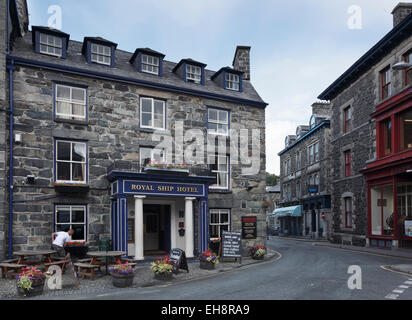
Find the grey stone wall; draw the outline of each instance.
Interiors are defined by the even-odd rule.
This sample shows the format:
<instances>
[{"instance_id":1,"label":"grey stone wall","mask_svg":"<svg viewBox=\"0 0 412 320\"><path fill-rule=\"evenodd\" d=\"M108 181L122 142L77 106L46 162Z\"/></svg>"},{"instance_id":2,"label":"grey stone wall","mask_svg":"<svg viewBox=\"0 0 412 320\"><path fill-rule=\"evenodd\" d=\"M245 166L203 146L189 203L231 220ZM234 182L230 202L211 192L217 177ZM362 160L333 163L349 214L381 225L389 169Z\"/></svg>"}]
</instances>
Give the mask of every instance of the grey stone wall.
<instances>
[{"instance_id":1,"label":"grey stone wall","mask_svg":"<svg viewBox=\"0 0 412 320\"><path fill-rule=\"evenodd\" d=\"M399 3L394 9L392 13L393 15L393 23L394 27L396 26L405 19L408 15L412 13L412 3Z\"/></svg>"},{"instance_id":2,"label":"grey stone wall","mask_svg":"<svg viewBox=\"0 0 412 320\"><path fill-rule=\"evenodd\" d=\"M358 245L365 245L368 226L367 222L367 191L365 178L360 171L365 168L367 161L376 158L376 126L369 115L375 111L375 106L382 103L379 78L381 70L389 65L393 66L397 62L401 60L402 55L412 47L412 36L391 52L366 73L331 101L332 109L332 116L331 120L332 136L331 143L332 181L333 238L335 242L346 242ZM353 202L353 229L344 228L344 209L343 198L352 194ZM405 89L403 78L405 73L392 70L392 95L396 95L400 91ZM345 134L343 132L343 110L350 105L352 109L352 130ZM343 152L351 149L351 177L345 177Z\"/></svg>"},{"instance_id":3,"label":"grey stone wall","mask_svg":"<svg viewBox=\"0 0 412 320\"><path fill-rule=\"evenodd\" d=\"M5 236L7 222L6 217L7 213L5 199L7 195L6 190L6 136L6 124L7 118L5 110L7 109L7 80L6 62L7 42L6 5L6 0L0 0L0 261L4 259L6 254L6 245Z\"/></svg>"},{"instance_id":4,"label":"grey stone wall","mask_svg":"<svg viewBox=\"0 0 412 320\"><path fill-rule=\"evenodd\" d=\"M233 68L240 71L244 72L243 77L244 80L251 80L250 71L250 51L251 47L245 46L238 46L236 50L234 59L233 64Z\"/></svg>"},{"instance_id":5,"label":"grey stone wall","mask_svg":"<svg viewBox=\"0 0 412 320\"><path fill-rule=\"evenodd\" d=\"M29 200L47 196L55 196L54 199L14 205L14 249L29 249L49 246L53 229L53 207L55 203L67 203L88 204L89 212L88 222L89 226L88 240L92 246L96 246L99 238L110 236L110 198L109 185L105 176L111 169L139 171L139 146L156 146L157 142L152 142L152 132L141 130L139 126L139 96L149 96L167 100L168 133L173 137L176 121L184 121L184 129L198 128L206 134L206 107L222 107L231 111L231 129L245 128L261 130L261 164L259 173L252 176L242 176L240 165L231 165L232 188L230 192L209 192L209 208L231 208L232 231L240 231L242 215L258 216L258 239L243 244L247 246L256 244L265 245L266 239L265 215L262 209L262 202L265 198L265 110L253 107L204 99L192 96L175 94L107 81L103 81L28 68L18 67L15 73L16 133L22 133L22 143L15 146L14 152L15 170L15 200ZM88 140L89 150L89 179L90 191L82 196L72 196L56 194L53 185L53 141L56 137ZM89 120L87 125L53 121L53 84L56 80L75 85L84 85L88 87L89 107ZM27 174L33 174L38 177L35 185L28 185L24 182ZM241 200L247 200L247 209L241 209ZM196 169L207 169L207 165L197 165Z\"/></svg>"}]
</instances>

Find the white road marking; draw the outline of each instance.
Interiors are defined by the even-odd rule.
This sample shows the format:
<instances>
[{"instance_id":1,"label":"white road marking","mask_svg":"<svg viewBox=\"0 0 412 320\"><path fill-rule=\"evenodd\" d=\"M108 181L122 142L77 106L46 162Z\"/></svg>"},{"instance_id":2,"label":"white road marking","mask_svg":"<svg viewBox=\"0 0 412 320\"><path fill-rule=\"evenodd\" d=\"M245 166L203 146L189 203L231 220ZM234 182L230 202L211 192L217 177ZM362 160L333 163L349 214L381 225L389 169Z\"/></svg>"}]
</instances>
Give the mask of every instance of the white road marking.
<instances>
[{"instance_id":1,"label":"white road marking","mask_svg":"<svg viewBox=\"0 0 412 320\"><path fill-rule=\"evenodd\" d=\"M396 289L391 292L402 294L403 292L404 294L404 290L398 290Z\"/></svg>"},{"instance_id":2,"label":"white road marking","mask_svg":"<svg viewBox=\"0 0 412 320\"><path fill-rule=\"evenodd\" d=\"M412 281L405 281L404 284L411 285L412 285Z\"/></svg>"},{"instance_id":3,"label":"white road marking","mask_svg":"<svg viewBox=\"0 0 412 320\"><path fill-rule=\"evenodd\" d=\"M403 289L407 289L410 287L405 285L400 285L399 288Z\"/></svg>"},{"instance_id":4,"label":"white road marking","mask_svg":"<svg viewBox=\"0 0 412 320\"><path fill-rule=\"evenodd\" d=\"M389 299L394 299L394 300L398 298L400 296L396 294L389 294L384 298Z\"/></svg>"}]
</instances>

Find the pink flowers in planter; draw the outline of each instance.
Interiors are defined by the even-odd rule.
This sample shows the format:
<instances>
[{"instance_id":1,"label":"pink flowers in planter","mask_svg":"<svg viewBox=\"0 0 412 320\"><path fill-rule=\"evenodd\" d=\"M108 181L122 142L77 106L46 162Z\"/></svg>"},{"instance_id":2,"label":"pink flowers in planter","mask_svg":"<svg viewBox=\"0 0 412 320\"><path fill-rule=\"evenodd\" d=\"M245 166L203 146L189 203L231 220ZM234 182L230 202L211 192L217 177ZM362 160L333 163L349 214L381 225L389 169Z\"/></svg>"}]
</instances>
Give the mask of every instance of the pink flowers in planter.
<instances>
[{"instance_id":1,"label":"pink flowers in planter","mask_svg":"<svg viewBox=\"0 0 412 320\"><path fill-rule=\"evenodd\" d=\"M150 168L169 169L179 169L186 170L187 168L187 167L186 163L181 164L171 163L168 164L168 163L156 161L149 161L146 167Z\"/></svg>"}]
</instances>

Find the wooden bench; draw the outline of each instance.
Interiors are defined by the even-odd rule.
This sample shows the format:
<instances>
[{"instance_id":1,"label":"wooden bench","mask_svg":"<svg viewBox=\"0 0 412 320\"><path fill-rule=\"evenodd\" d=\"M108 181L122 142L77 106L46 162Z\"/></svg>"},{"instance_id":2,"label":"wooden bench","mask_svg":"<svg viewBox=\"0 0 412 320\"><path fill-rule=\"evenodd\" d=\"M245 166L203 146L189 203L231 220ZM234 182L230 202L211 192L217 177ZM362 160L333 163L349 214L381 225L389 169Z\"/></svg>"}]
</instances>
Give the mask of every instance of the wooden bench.
<instances>
[{"instance_id":1,"label":"wooden bench","mask_svg":"<svg viewBox=\"0 0 412 320\"><path fill-rule=\"evenodd\" d=\"M97 269L100 267L97 265L93 265L86 263L75 263L74 265L76 269L77 274L81 275L84 277L90 277L92 281L95 277L95 269Z\"/></svg>"},{"instance_id":2,"label":"wooden bench","mask_svg":"<svg viewBox=\"0 0 412 320\"><path fill-rule=\"evenodd\" d=\"M64 273L67 265L67 262L64 260L60 260L62 261L56 261L49 263L44 264L45 268L46 273L47 272L50 266L54 266L55 265L61 267L62 271L62 273Z\"/></svg>"},{"instance_id":3,"label":"wooden bench","mask_svg":"<svg viewBox=\"0 0 412 320\"><path fill-rule=\"evenodd\" d=\"M2 270L2 278L4 278L8 275L13 278L17 275L21 273L26 266L26 265L10 263L0 263L0 267Z\"/></svg>"},{"instance_id":4,"label":"wooden bench","mask_svg":"<svg viewBox=\"0 0 412 320\"><path fill-rule=\"evenodd\" d=\"M13 263L11 264L17 263L19 259L17 258L15 259L11 259L2 261L1 263Z\"/></svg>"}]
</instances>

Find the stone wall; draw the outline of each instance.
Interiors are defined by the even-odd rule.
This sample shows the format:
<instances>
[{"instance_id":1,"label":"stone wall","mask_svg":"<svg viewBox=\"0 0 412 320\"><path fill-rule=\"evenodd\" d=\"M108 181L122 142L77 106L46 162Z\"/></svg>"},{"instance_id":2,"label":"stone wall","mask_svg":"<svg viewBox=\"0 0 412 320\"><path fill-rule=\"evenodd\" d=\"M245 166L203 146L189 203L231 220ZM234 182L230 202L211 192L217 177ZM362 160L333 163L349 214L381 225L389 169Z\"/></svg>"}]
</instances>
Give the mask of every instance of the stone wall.
<instances>
[{"instance_id":1,"label":"stone wall","mask_svg":"<svg viewBox=\"0 0 412 320\"><path fill-rule=\"evenodd\" d=\"M334 241L352 243L356 245L365 245L368 226L367 222L367 191L365 177L359 172L366 167L366 161L376 158L376 127L369 115L375 111L375 106L382 102L379 81L380 71L389 65L393 65L402 59L402 55L412 47L412 36L401 44L356 81L331 101L332 107L332 117L331 121L332 135L331 145L332 175L332 204ZM353 197L353 228L345 228L344 221L344 208L343 199L347 196ZM404 89L403 72L392 71L392 95L396 95L399 91ZM345 134L343 132L343 110L348 106L352 107L352 130ZM345 177L343 152L351 150L351 177Z\"/></svg>"},{"instance_id":2,"label":"stone wall","mask_svg":"<svg viewBox=\"0 0 412 320\"><path fill-rule=\"evenodd\" d=\"M110 236L110 192L106 175L110 169L133 171L139 171L139 146L156 146L157 142L152 141L152 132L139 129L139 99L141 95L167 100L167 118L169 135L174 135L176 121L183 121L185 130L193 128L201 129L206 135L207 107L222 107L231 111L231 129L261 129L261 164L259 174L251 176L241 176L241 165L231 165L232 188L231 192L209 192L209 208L230 208L232 217L232 231L240 231L242 214L258 216L258 239L243 245L265 244L266 238L265 216L261 206L265 196L265 113L263 109L230 103L208 100L192 96L175 94L107 81L97 80L22 67L17 67L15 74L15 87L16 133L22 133L22 143L14 148L15 200L29 200L47 196L56 198L42 201L14 204L14 249L29 249L49 246L53 229L54 203L67 203L88 204L89 243L96 247L99 238ZM56 194L53 185L53 142L56 137L88 140L89 150L89 179L90 191L82 196L69 196ZM89 120L87 125L53 121L53 81L61 81L75 85L84 85L88 87L89 107ZM37 176L36 185L28 185L24 180L29 173ZM247 209L241 209L241 200L247 200ZM207 169L207 165L197 165L196 169ZM252 188L249 192L247 186Z\"/></svg>"}]
</instances>

